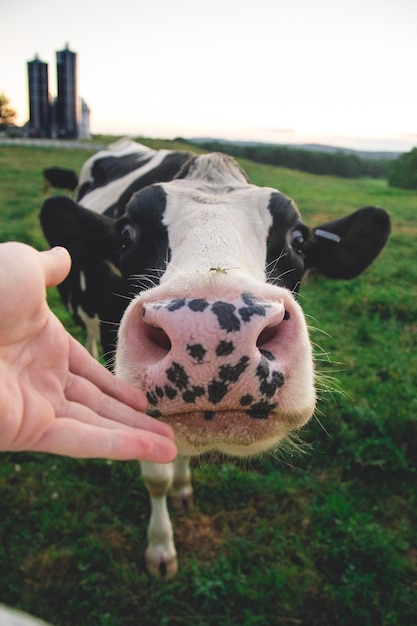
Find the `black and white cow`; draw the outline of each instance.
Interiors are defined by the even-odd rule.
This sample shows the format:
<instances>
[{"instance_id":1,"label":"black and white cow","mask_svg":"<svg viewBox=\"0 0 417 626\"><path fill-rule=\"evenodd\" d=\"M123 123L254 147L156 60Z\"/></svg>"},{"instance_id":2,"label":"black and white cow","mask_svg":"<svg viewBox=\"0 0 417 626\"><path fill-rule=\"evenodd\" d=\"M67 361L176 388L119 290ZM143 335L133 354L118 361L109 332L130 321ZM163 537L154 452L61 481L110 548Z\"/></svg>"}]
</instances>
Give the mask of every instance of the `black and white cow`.
<instances>
[{"instance_id":1,"label":"black and white cow","mask_svg":"<svg viewBox=\"0 0 417 626\"><path fill-rule=\"evenodd\" d=\"M382 250L390 231L389 217L382 208L368 207L311 229L303 223L295 203L278 190L253 186L234 160L220 153L193 156L186 153L155 151L126 140L90 159L81 171L78 204L67 198L47 199L41 213L42 226L50 245L65 245L73 255L73 271L60 290L65 301L85 323L95 318L101 323L103 350L112 352L115 336L102 330L119 325L115 365L116 374L147 392L151 414L173 425L180 454L175 466L142 463L142 471L153 502L146 562L151 572L174 575L178 566L166 501L168 489L179 503L189 500L192 494L188 457L212 450L235 456L251 456L276 447L288 434L304 425L314 413L316 399L312 351L304 316L295 296L304 273L311 269L331 278L351 279L361 273Z\"/></svg>"},{"instance_id":2,"label":"black and white cow","mask_svg":"<svg viewBox=\"0 0 417 626\"><path fill-rule=\"evenodd\" d=\"M156 151L129 140L120 140L110 145L108 150L98 152L84 163L79 178L77 194L78 202L89 211L80 211L68 197L52 198L45 202L41 214L41 222L44 233L50 243L58 241L70 251L73 262L70 276L59 288L63 300L79 324L87 328L87 347L94 356L98 357L98 343L102 345L104 353L111 363L115 345L118 325L129 300L138 288L139 280L129 284L128 278L143 272L152 259L154 243L151 239L145 241L141 258L130 274L121 275L119 255L123 234L114 228L114 220L124 214L128 201L137 190L155 183L171 180L191 157L190 153L165 150ZM155 278L160 275L154 271Z\"/></svg>"}]
</instances>

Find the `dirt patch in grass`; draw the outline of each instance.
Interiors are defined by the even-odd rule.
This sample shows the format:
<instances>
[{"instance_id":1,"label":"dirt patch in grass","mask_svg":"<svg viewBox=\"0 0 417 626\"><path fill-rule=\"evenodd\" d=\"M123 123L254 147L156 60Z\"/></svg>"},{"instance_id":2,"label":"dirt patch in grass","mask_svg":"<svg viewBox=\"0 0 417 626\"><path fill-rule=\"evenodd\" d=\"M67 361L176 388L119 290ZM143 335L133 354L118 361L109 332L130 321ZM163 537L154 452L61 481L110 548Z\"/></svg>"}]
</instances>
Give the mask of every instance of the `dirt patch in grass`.
<instances>
[{"instance_id":1,"label":"dirt patch in grass","mask_svg":"<svg viewBox=\"0 0 417 626\"><path fill-rule=\"evenodd\" d=\"M224 536L225 528L223 523L221 514L212 516L198 511L176 516L174 522L175 541L178 553L180 557L185 556L198 558L199 562L207 564L218 558L221 548L224 542Z\"/></svg>"}]
</instances>

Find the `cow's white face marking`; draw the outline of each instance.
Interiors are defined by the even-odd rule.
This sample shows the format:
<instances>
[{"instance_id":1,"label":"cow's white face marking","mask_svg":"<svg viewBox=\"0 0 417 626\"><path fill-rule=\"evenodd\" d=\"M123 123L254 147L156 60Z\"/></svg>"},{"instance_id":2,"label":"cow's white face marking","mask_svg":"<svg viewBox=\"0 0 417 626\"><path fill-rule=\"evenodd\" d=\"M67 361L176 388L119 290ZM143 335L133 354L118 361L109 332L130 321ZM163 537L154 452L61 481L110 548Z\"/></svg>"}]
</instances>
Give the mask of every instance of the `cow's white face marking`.
<instances>
[{"instance_id":1,"label":"cow's white face marking","mask_svg":"<svg viewBox=\"0 0 417 626\"><path fill-rule=\"evenodd\" d=\"M188 273L205 273L214 268L238 268L246 274L264 281L267 236L272 223L272 217L268 209L268 200L272 190L257 188L247 184L215 196L216 203L212 205L201 202L202 194L199 184L192 181L177 180L169 184L169 193L163 222L167 228L171 252L171 261L161 279L161 283L169 281L178 271Z\"/></svg>"}]
</instances>

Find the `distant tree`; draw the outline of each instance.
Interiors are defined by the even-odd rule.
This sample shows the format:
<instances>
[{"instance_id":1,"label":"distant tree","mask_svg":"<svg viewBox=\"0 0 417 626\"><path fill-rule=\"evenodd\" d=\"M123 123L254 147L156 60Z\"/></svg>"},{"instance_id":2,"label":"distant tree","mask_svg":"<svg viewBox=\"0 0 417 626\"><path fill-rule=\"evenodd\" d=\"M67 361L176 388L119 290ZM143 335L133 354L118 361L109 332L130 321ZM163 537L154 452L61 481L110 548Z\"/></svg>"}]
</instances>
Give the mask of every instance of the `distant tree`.
<instances>
[{"instance_id":1,"label":"distant tree","mask_svg":"<svg viewBox=\"0 0 417 626\"><path fill-rule=\"evenodd\" d=\"M417 148L413 148L410 152L402 154L400 157L393 162L391 172L389 178L389 186L413 189L417 189Z\"/></svg>"},{"instance_id":2,"label":"distant tree","mask_svg":"<svg viewBox=\"0 0 417 626\"><path fill-rule=\"evenodd\" d=\"M16 116L16 111L9 106L10 101L4 93L0 93L0 130L3 130L10 126L14 124L14 120Z\"/></svg>"}]
</instances>

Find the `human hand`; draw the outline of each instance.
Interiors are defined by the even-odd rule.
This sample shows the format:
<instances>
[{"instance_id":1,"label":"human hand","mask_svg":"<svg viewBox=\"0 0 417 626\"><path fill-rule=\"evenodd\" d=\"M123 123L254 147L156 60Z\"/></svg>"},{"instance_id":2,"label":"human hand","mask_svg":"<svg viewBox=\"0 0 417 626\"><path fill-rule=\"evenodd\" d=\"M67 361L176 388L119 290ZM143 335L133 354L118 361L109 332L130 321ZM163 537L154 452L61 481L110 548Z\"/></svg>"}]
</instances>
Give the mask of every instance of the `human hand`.
<instances>
[{"instance_id":1,"label":"human hand","mask_svg":"<svg viewBox=\"0 0 417 626\"><path fill-rule=\"evenodd\" d=\"M105 458L119 460L137 459L164 463L173 460L177 452L170 427L142 413L146 406L146 399L143 393L114 376L95 360L65 329L47 305L46 288L58 285L70 271L71 259L65 248L55 248L46 252L39 252L22 243L9 242L0 245L0 451L32 451L47 452L81 458Z\"/></svg>"}]
</instances>

